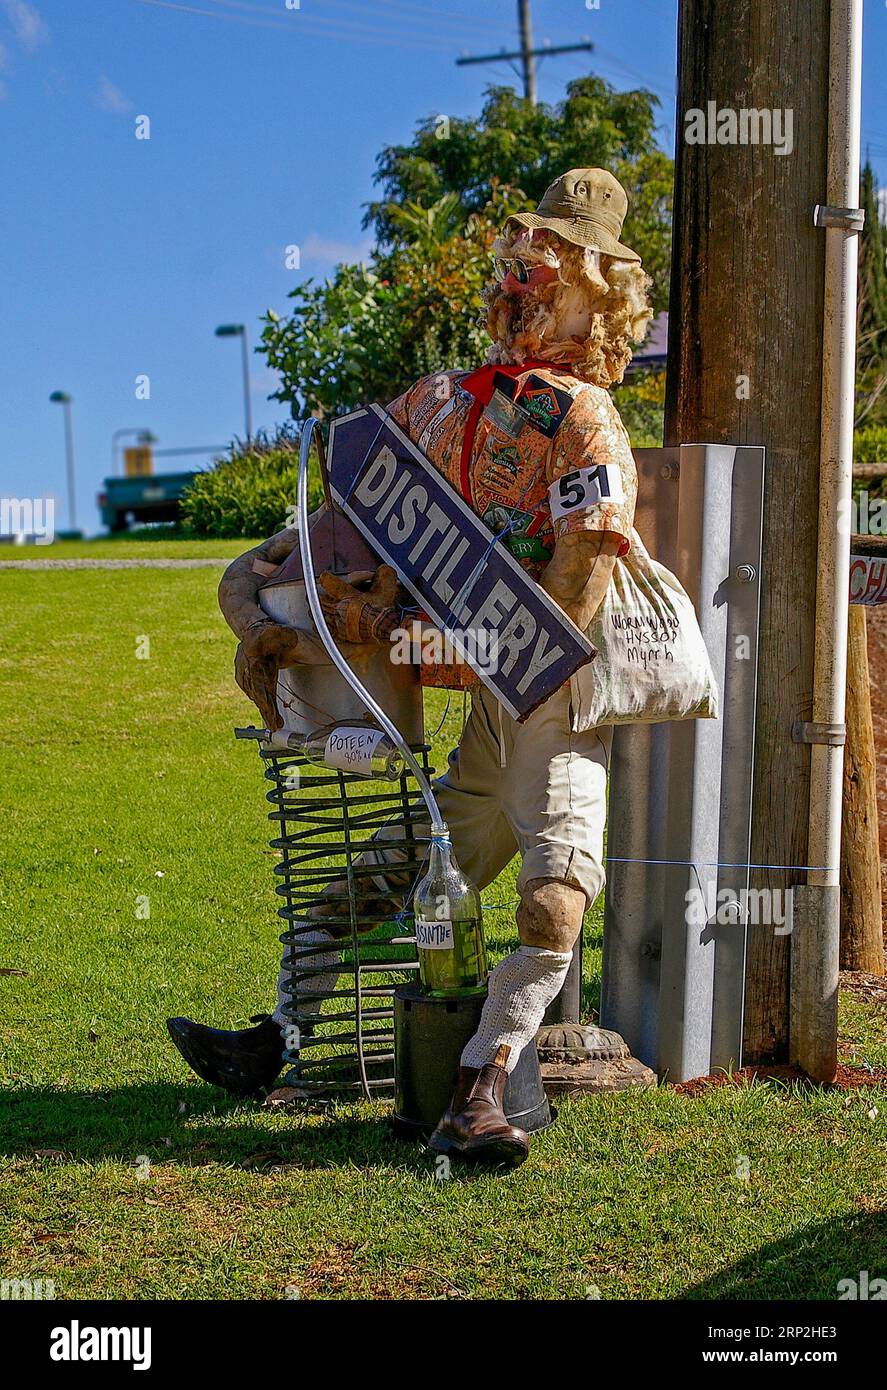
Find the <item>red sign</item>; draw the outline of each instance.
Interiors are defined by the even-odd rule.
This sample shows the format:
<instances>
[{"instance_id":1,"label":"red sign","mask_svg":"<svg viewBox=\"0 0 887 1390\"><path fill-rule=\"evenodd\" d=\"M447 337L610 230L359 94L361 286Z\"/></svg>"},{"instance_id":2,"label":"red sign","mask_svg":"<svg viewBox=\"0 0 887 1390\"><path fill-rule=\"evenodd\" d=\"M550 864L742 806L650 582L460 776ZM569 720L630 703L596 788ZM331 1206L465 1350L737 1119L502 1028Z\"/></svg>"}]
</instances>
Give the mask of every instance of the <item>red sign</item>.
<instances>
[{"instance_id":1,"label":"red sign","mask_svg":"<svg viewBox=\"0 0 887 1390\"><path fill-rule=\"evenodd\" d=\"M850 603L873 606L887 602L887 555L866 555L852 554L850 564L850 588L849 599Z\"/></svg>"}]
</instances>

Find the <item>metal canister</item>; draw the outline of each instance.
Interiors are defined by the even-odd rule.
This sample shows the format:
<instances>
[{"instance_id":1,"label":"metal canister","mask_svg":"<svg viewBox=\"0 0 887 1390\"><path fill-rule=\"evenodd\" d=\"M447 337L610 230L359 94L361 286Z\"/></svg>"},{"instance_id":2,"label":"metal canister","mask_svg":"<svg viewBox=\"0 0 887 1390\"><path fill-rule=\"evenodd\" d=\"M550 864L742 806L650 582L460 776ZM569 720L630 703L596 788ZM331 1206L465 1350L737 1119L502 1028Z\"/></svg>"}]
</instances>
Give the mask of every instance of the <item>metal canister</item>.
<instances>
[{"instance_id":1,"label":"metal canister","mask_svg":"<svg viewBox=\"0 0 887 1390\"><path fill-rule=\"evenodd\" d=\"M332 664L316 630L307 602L299 545L260 589L258 597L262 610L276 621L306 634L306 663L280 671L277 693L278 709L286 727L305 736L326 725L369 718L364 702ZM422 744L424 731L422 694L417 665L392 662L390 644L340 644L341 649L358 678L395 724L408 744ZM324 503L309 519L315 574L326 570L345 578L354 573L375 571L380 561L347 517Z\"/></svg>"}]
</instances>

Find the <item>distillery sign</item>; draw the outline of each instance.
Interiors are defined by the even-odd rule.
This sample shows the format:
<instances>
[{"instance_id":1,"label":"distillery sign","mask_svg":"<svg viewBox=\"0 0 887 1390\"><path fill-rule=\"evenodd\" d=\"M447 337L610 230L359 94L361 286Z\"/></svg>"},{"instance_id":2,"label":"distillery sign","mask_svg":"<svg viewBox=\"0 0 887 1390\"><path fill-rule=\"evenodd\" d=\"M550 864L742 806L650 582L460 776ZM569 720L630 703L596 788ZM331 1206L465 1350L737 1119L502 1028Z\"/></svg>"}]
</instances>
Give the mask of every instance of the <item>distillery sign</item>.
<instances>
[{"instance_id":1,"label":"distillery sign","mask_svg":"<svg viewBox=\"0 0 887 1390\"><path fill-rule=\"evenodd\" d=\"M394 567L423 610L452 639L453 645L514 718L523 719L596 654L592 644L528 574L511 554L385 412L376 405L337 420L331 425L329 467L332 495L378 554ZM480 651L497 653L495 662L477 660Z\"/></svg>"}]
</instances>

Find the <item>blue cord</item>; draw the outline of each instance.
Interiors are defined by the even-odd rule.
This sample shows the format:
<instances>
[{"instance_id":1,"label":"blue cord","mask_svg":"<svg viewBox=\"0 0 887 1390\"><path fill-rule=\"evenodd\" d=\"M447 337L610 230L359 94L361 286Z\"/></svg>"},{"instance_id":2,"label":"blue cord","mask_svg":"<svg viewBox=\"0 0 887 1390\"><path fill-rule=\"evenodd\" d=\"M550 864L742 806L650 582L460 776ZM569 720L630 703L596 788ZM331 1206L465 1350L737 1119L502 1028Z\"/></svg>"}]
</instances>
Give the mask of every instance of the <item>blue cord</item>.
<instances>
[{"instance_id":1,"label":"blue cord","mask_svg":"<svg viewBox=\"0 0 887 1390\"><path fill-rule=\"evenodd\" d=\"M709 867L782 871L787 872L806 872L810 871L835 872L827 866L815 866L794 864L788 865L744 862L736 863L717 861L688 861L661 859L647 859L628 857L604 856L605 862L633 863L655 865L674 865L690 867L702 866Z\"/></svg>"}]
</instances>

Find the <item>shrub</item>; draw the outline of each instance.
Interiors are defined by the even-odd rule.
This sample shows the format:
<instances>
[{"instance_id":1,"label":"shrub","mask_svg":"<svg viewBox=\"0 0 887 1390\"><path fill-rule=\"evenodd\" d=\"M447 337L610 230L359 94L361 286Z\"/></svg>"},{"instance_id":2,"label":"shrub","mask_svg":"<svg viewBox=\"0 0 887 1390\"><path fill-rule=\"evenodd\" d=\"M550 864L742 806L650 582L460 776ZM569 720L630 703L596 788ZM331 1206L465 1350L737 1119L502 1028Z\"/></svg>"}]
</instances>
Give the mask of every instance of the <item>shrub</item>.
<instances>
[{"instance_id":1,"label":"shrub","mask_svg":"<svg viewBox=\"0 0 887 1390\"><path fill-rule=\"evenodd\" d=\"M887 464L887 425L883 424L868 423L854 430L853 465L868 464ZM853 481L853 495L858 501L862 493L866 493L871 502L887 497L887 477L865 478L855 477Z\"/></svg>"},{"instance_id":2,"label":"shrub","mask_svg":"<svg viewBox=\"0 0 887 1390\"><path fill-rule=\"evenodd\" d=\"M281 383L273 398L291 403L300 415L316 409L326 418L372 402L387 404L422 377L449 368L471 368L481 364L488 342L480 326L481 291L490 274L490 252L500 217L489 212L470 216L465 228L440 244L417 242L400 247L378 261L377 269L342 264L322 286L307 282L291 291L292 311L282 319L270 308L263 321L262 347L268 366L280 375Z\"/></svg>"},{"instance_id":3,"label":"shrub","mask_svg":"<svg viewBox=\"0 0 887 1390\"><path fill-rule=\"evenodd\" d=\"M854 463L887 463L887 424L862 425L855 431L853 457Z\"/></svg>"},{"instance_id":4,"label":"shrub","mask_svg":"<svg viewBox=\"0 0 887 1390\"><path fill-rule=\"evenodd\" d=\"M231 452L197 475L182 498L182 518L188 534L194 537L213 537L268 536L292 524L297 490L298 454L298 427L287 422L270 435L263 430L250 443L236 442ZM309 505L313 510L323 498L321 485L314 464L309 481Z\"/></svg>"},{"instance_id":5,"label":"shrub","mask_svg":"<svg viewBox=\"0 0 887 1390\"><path fill-rule=\"evenodd\" d=\"M663 439L665 386L665 373L663 369L639 367L623 384L613 388L612 397L630 437L633 448L661 447Z\"/></svg>"}]
</instances>

